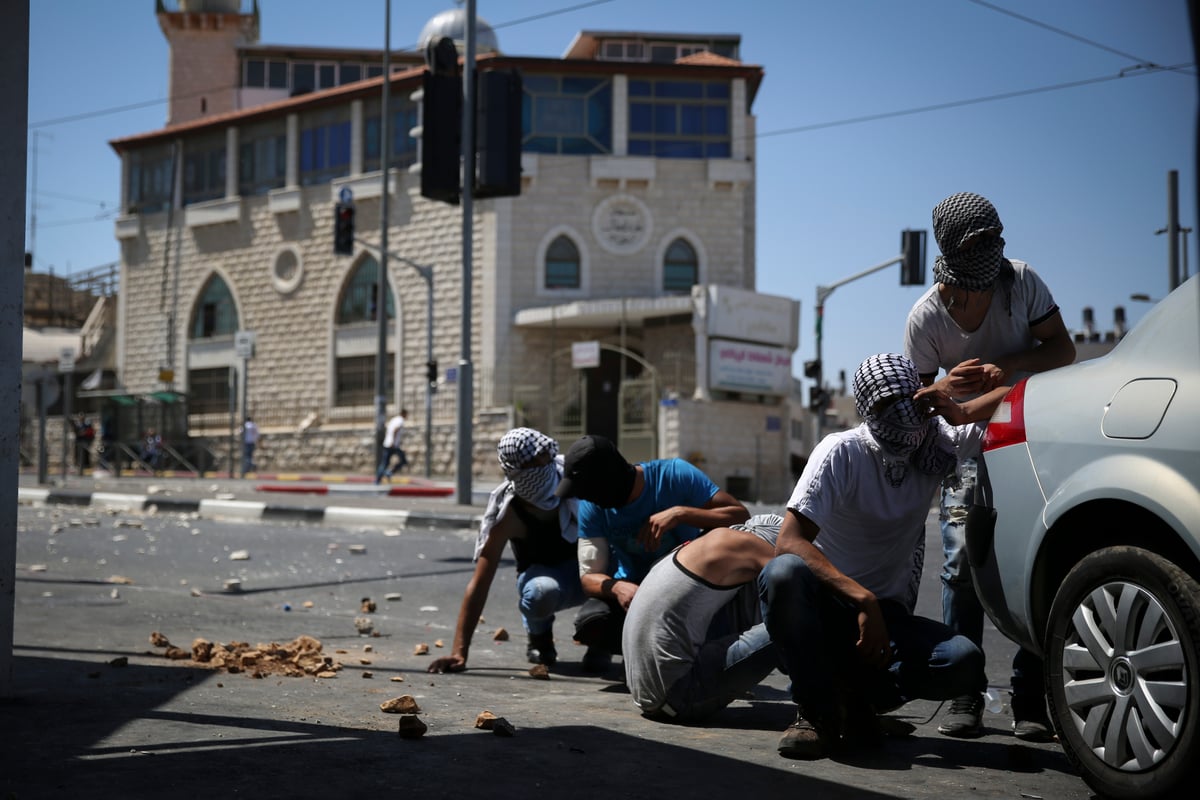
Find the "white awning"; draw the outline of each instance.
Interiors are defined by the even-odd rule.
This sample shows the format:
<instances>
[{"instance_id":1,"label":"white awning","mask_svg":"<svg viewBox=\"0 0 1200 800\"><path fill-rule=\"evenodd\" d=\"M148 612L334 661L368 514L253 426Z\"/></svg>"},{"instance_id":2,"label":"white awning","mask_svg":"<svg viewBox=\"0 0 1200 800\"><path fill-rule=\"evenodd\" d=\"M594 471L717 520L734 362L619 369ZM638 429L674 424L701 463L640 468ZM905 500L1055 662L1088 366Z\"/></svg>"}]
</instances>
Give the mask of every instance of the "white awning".
<instances>
[{"instance_id":1,"label":"white awning","mask_svg":"<svg viewBox=\"0 0 1200 800\"><path fill-rule=\"evenodd\" d=\"M513 324L517 327L530 328L568 327L587 328L619 327L623 319L626 325L642 325L648 319L667 317L694 313L693 299L689 294L654 298L618 298L580 301L556 305L524 309L516 313Z\"/></svg>"}]
</instances>

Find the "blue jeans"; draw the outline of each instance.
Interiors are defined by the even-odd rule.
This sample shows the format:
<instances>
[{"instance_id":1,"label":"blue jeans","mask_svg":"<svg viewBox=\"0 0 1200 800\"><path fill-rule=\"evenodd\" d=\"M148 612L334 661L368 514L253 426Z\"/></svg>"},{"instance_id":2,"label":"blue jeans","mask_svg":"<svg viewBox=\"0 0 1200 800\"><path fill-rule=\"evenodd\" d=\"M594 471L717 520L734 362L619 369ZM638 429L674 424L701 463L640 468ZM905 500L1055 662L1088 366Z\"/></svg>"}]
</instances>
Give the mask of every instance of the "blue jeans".
<instances>
[{"instance_id":1,"label":"blue jeans","mask_svg":"<svg viewBox=\"0 0 1200 800\"><path fill-rule=\"evenodd\" d=\"M551 632L556 612L565 608L578 605L584 601L577 560L568 560L555 565L534 564L517 576L518 604L526 632L530 634L544 634Z\"/></svg>"},{"instance_id":2,"label":"blue jeans","mask_svg":"<svg viewBox=\"0 0 1200 800\"><path fill-rule=\"evenodd\" d=\"M985 688L983 677L984 656L977 646L939 622L912 615L898 601L880 600L893 655L885 670L864 666L854 649L858 637L857 610L827 590L800 556L785 553L772 559L760 574L758 584L766 629L778 648L780 658L792 681L792 697L809 719L835 720L841 698L851 695L861 697L877 711L888 710L914 699L944 700Z\"/></svg>"},{"instance_id":3,"label":"blue jeans","mask_svg":"<svg viewBox=\"0 0 1200 800\"><path fill-rule=\"evenodd\" d=\"M384 448L383 457L378 467L375 479L376 483L379 483L385 475L389 477L393 474L393 469L391 465L394 458L399 458L399 462L394 469L403 469L408 463L407 454L398 446Z\"/></svg>"},{"instance_id":4,"label":"blue jeans","mask_svg":"<svg viewBox=\"0 0 1200 800\"><path fill-rule=\"evenodd\" d=\"M952 630L967 637L982 650L984 612L975 589L966 547L966 520L969 509L975 501L976 488L980 481L981 466L975 458L962 461L957 483L952 475L944 484L939 515L943 545L944 563L941 571L943 620ZM1045 715L1045 694L1042 659L1030 651L1021 648L1013 658L1011 684L1013 696L1012 707L1016 719L1039 719ZM987 481L986 472L981 479Z\"/></svg>"},{"instance_id":5,"label":"blue jeans","mask_svg":"<svg viewBox=\"0 0 1200 800\"><path fill-rule=\"evenodd\" d=\"M256 443L244 442L242 469L243 472L250 472L255 471L256 467L253 461L253 457L256 446Z\"/></svg>"}]
</instances>

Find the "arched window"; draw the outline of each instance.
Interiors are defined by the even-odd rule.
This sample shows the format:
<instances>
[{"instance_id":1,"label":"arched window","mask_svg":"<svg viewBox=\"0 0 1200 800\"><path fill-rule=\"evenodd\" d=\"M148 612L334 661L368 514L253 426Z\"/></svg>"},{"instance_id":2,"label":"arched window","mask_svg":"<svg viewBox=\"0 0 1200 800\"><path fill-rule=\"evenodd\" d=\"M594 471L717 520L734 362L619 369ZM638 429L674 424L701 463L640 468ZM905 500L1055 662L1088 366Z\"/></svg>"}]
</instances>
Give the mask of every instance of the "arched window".
<instances>
[{"instance_id":1,"label":"arched window","mask_svg":"<svg viewBox=\"0 0 1200 800\"><path fill-rule=\"evenodd\" d=\"M358 266L345 286L338 308L337 321L339 325L375 320L376 298L379 269L377 261L372 257L367 256ZM388 319L395 319L395 306L392 292L389 286L386 293Z\"/></svg>"},{"instance_id":2,"label":"arched window","mask_svg":"<svg viewBox=\"0 0 1200 800\"><path fill-rule=\"evenodd\" d=\"M237 309L227 283L218 275L214 274L207 282L197 302L193 315L189 339L203 339L221 336L232 336L238 329Z\"/></svg>"},{"instance_id":3,"label":"arched window","mask_svg":"<svg viewBox=\"0 0 1200 800\"><path fill-rule=\"evenodd\" d=\"M663 273L663 290L669 292L690 292L691 288L698 280L698 261L695 249L685 239L677 238L669 246L664 256Z\"/></svg>"},{"instance_id":4,"label":"arched window","mask_svg":"<svg viewBox=\"0 0 1200 800\"><path fill-rule=\"evenodd\" d=\"M354 334L355 330L361 330L361 324L376 320L376 302L379 267L374 257L366 256L356 267L345 284L337 308L336 325L339 329L336 347L335 404L339 406L360 406L369 405L377 393L375 380L377 348L372 340L366 349ZM392 397L394 391L396 376L394 352L388 351L384 374L384 396ZM386 310L388 320L395 319L395 304L392 291L388 286L386 294Z\"/></svg>"},{"instance_id":5,"label":"arched window","mask_svg":"<svg viewBox=\"0 0 1200 800\"><path fill-rule=\"evenodd\" d=\"M555 238L546 251L545 260L545 289L580 289L581 272L579 249L571 239L563 234Z\"/></svg>"}]
</instances>

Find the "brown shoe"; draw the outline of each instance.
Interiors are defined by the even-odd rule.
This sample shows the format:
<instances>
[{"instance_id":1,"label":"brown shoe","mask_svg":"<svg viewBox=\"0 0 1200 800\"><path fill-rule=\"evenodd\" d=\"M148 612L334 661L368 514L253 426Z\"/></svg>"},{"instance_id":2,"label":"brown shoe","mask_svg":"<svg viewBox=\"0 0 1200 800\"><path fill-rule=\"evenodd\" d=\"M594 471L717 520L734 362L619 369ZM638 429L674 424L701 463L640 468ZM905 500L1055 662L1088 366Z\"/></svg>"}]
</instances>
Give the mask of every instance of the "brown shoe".
<instances>
[{"instance_id":1,"label":"brown shoe","mask_svg":"<svg viewBox=\"0 0 1200 800\"><path fill-rule=\"evenodd\" d=\"M813 760L825 757L828 749L828 737L822 729L805 718L802 712L798 712L796 721L785 730L778 744L778 751L780 755L786 758Z\"/></svg>"}]
</instances>

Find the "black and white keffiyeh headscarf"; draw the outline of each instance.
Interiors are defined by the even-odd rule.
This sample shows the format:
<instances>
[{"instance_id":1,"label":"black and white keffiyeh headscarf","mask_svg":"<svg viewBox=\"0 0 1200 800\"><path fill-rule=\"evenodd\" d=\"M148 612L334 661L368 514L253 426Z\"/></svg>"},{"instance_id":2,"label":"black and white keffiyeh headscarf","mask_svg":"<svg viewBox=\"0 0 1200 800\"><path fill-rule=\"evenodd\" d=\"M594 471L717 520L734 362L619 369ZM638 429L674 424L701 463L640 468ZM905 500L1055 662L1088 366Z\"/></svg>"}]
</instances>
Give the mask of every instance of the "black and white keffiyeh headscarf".
<instances>
[{"instance_id":1,"label":"black and white keffiyeh headscarf","mask_svg":"<svg viewBox=\"0 0 1200 800\"><path fill-rule=\"evenodd\" d=\"M952 195L934 207L932 218L934 235L942 254L935 258L934 277L937 282L971 291L984 291L994 285L1004 262L1004 240L1000 235L1004 228L993 204L981 195L963 192Z\"/></svg>"},{"instance_id":2,"label":"black and white keffiyeh headscarf","mask_svg":"<svg viewBox=\"0 0 1200 800\"><path fill-rule=\"evenodd\" d=\"M518 497L536 507L546 510L558 509L561 533L566 541L574 542L577 538L577 501L573 499L561 500L555 496L554 492L562 478L564 460L554 439L534 429L521 427L510 430L501 439L497 447L498 459L506 479L490 495L477 538L474 557L478 558L492 529L504 516L514 498ZM549 463L542 465L530 465L534 460L547 453L552 457Z\"/></svg>"},{"instance_id":3,"label":"black and white keffiyeh headscarf","mask_svg":"<svg viewBox=\"0 0 1200 800\"><path fill-rule=\"evenodd\" d=\"M901 354L887 353L872 356L863 361L856 371L853 380L856 407L883 458L887 481L894 487L899 487L907 476L909 465L929 474L944 474L956 457L954 453L940 448L936 419L929 417L916 403L913 396L922 386L916 367L911 360Z\"/></svg>"},{"instance_id":4,"label":"black and white keffiyeh headscarf","mask_svg":"<svg viewBox=\"0 0 1200 800\"><path fill-rule=\"evenodd\" d=\"M517 495L537 507L547 510L554 508L559 502L554 493L561 478L561 469L553 460L545 465L535 466L530 463L547 452L551 457L558 456L558 446L555 440L536 430L522 427L509 430L498 443L498 459L506 478L511 481Z\"/></svg>"}]
</instances>

